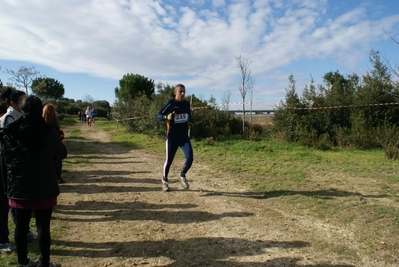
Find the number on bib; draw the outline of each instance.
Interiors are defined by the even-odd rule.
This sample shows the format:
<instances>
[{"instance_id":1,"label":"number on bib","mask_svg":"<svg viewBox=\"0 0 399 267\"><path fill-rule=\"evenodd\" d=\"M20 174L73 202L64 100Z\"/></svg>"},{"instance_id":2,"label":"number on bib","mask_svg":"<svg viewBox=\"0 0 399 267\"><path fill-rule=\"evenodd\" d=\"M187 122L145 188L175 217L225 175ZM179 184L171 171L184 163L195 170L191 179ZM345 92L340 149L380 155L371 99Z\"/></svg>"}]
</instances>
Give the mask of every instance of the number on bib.
<instances>
[{"instance_id":1,"label":"number on bib","mask_svg":"<svg viewBox=\"0 0 399 267\"><path fill-rule=\"evenodd\" d=\"M175 123L183 123L188 121L188 115L187 113L183 113L181 114L177 114L177 116L175 118Z\"/></svg>"}]
</instances>

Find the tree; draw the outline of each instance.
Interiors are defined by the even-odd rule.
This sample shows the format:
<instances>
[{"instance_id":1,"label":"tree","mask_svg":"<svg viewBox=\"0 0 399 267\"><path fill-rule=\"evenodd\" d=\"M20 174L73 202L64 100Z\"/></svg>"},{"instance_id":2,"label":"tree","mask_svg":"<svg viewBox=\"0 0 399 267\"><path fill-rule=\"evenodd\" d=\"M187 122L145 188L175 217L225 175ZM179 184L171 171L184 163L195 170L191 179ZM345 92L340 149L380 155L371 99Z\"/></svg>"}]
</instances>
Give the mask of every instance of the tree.
<instances>
[{"instance_id":1,"label":"tree","mask_svg":"<svg viewBox=\"0 0 399 267\"><path fill-rule=\"evenodd\" d=\"M229 111L229 107L231 99L231 97L232 93L230 89L226 90L228 91L224 91L221 98L222 102L222 109L227 112Z\"/></svg>"},{"instance_id":2,"label":"tree","mask_svg":"<svg viewBox=\"0 0 399 267\"><path fill-rule=\"evenodd\" d=\"M12 76L11 80L15 82L17 86L24 87L28 96L29 92L28 94L28 88L29 86L35 78L37 76L41 73L40 72L36 70L34 66L31 67L27 67L21 66L18 71L14 71L12 70L6 69L6 73Z\"/></svg>"},{"instance_id":3,"label":"tree","mask_svg":"<svg viewBox=\"0 0 399 267\"><path fill-rule=\"evenodd\" d=\"M255 83L254 79L250 79L248 84L248 88L250 95L250 124L252 124L252 119L253 113L252 115L253 99L253 95L254 81Z\"/></svg>"},{"instance_id":4,"label":"tree","mask_svg":"<svg viewBox=\"0 0 399 267\"><path fill-rule=\"evenodd\" d=\"M285 102L280 101L280 103L275 111L273 120L275 129L282 134L283 139L287 141L294 142L298 142L300 134L298 130L301 124L303 113L304 115L304 110L301 109L304 107L296 91L296 82L292 74L288 76L289 82L289 86L286 90Z\"/></svg>"},{"instance_id":5,"label":"tree","mask_svg":"<svg viewBox=\"0 0 399 267\"><path fill-rule=\"evenodd\" d=\"M174 90L175 86L167 84L166 84L159 82L156 87L157 87L157 94L159 95L163 95L168 97L169 98L174 98Z\"/></svg>"},{"instance_id":6,"label":"tree","mask_svg":"<svg viewBox=\"0 0 399 267\"><path fill-rule=\"evenodd\" d=\"M115 88L115 95L119 100L124 101L127 99L133 99L142 95L144 95L148 98L150 98L154 95L155 87L154 80L148 78L138 74L131 74L127 73L129 74L125 74L121 80L119 80L119 88Z\"/></svg>"},{"instance_id":7,"label":"tree","mask_svg":"<svg viewBox=\"0 0 399 267\"><path fill-rule=\"evenodd\" d=\"M324 81L327 86L327 89L324 89L324 97L326 106L349 106L354 104L354 99L355 93L357 89L359 81L359 77L355 74L345 77L337 71L335 72L329 72L324 75L323 78ZM337 108L333 109L327 110L328 115L331 126L334 125L338 125L341 127L350 127L351 109L347 108Z\"/></svg>"},{"instance_id":8,"label":"tree","mask_svg":"<svg viewBox=\"0 0 399 267\"><path fill-rule=\"evenodd\" d=\"M396 63L393 67L391 64L388 56L384 55L386 56L383 56L384 60L389 68L393 73L395 75L398 77L399 77L399 65L397 64ZM386 35L395 43L399 45L399 41L395 40L390 34L385 31Z\"/></svg>"},{"instance_id":9,"label":"tree","mask_svg":"<svg viewBox=\"0 0 399 267\"><path fill-rule=\"evenodd\" d=\"M57 100L61 98L65 93L64 85L57 80L56 80L52 78L45 78L41 77L33 80L31 85L31 89L34 94L42 98L52 100Z\"/></svg>"},{"instance_id":10,"label":"tree","mask_svg":"<svg viewBox=\"0 0 399 267\"><path fill-rule=\"evenodd\" d=\"M253 85L252 80L251 69L250 71L249 67L251 63L247 58L243 58L240 54L240 56L236 57L236 63L237 63L236 67L240 70L241 74L240 85L239 83L239 88L238 88L242 98L243 102L242 101L243 109L242 107L243 113L243 117L242 126L243 134L245 131L245 100L246 94L249 88Z\"/></svg>"},{"instance_id":11,"label":"tree","mask_svg":"<svg viewBox=\"0 0 399 267\"><path fill-rule=\"evenodd\" d=\"M92 98L90 95L85 95L83 99L83 102L86 103L90 104L94 102L93 96Z\"/></svg>"},{"instance_id":12,"label":"tree","mask_svg":"<svg viewBox=\"0 0 399 267\"><path fill-rule=\"evenodd\" d=\"M363 85L357 94L357 98L356 100L357 104L361 104L366 105L383 103L396 102L398 94L397 89L393 83L389 67L385 65L381 59L380 54L378 51L371 50L369 58L373 68L363 76ZM362 109L362 116L367 120L367 127L376 127L384 121L388 121L397 124L398 113L396 110L386 106L370 106Z\"/></svg>"},{"instance_id":13,"label":"tree","mask_svg":"<svg viewBox=\"0 0 399 267\"><path fill-rule=\"evenodd\" d=\"M96 106L106 109L110 109L110 105L108 101L104 100L97 100L99 101L95 101L94 100L93 105Z\"/></svg>"}]
</instances>

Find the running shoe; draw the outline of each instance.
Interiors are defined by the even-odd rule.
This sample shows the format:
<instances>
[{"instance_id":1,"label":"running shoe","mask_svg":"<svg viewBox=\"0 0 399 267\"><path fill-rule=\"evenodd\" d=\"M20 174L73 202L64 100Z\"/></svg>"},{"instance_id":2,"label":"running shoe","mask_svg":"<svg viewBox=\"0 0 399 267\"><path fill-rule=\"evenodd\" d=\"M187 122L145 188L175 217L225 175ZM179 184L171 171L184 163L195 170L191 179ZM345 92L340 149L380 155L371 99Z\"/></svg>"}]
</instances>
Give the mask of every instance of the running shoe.
<instances>
[{"instance_id":1,"label":"running shoe","mask_svg":"<svg viewBox=\"0 0 399 267\"><path fill-rule=\"evenodd\" d=\"M0 253L10 253L16 251L16 247L13 245L9 243L1 243L0 246Z\"/></svg>"},{"instance_id":2,"label":"running shoe","mask_svg":"<svg viewBox=\"0 0 399 267\"><path fill-rule=\"evenodd\" d=\"M188 189L189 188L189 184L186 178L186 174L182 173L181 172L180 177L181 183L184 189Z\"/></svg>"},{"instance_id":3,"label":"running shoe","mask_svg":"<svg viewBox=\"0 0 399 267\"><path fill-rule=\"evenodd\" d=\"M166 192L170 190L169 188L168 181L164 178L162 178L162 190Z\"/></svg>"}]
</instances>

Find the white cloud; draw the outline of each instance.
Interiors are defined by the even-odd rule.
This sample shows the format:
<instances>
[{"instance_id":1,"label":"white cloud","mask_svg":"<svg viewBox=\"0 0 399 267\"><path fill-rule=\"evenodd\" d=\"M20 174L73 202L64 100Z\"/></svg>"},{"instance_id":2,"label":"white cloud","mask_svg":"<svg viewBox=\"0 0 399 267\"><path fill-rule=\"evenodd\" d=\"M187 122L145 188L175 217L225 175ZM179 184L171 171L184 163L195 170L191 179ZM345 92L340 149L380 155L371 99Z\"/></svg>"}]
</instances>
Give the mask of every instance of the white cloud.
<instances>
[{"instance_id":1,"label":"white cloud","mask_svg":"<svg viewBox=\"0 0 399 267\"><path fill-rule=\"evenodd\" d=\"M221 8L225 6L226 4L225 0L212 0L212 5L217 8Z\"/></svg>"},{"instance_id":2,"label":"white cloud","mask_svg":"<svg viewBox=\"0 0 399 267\"><path fill-rule=\"evenodd\" d=\"M0 0L0 30L2 37L0 44L0 59L21 60L52 67L63 72L80 72L89 73L96 76L119 79L126 73L136 73L172 84L183 80L193 87L223 90L236 87L238 71L235 67L235 56L240 54L252 61L252 72L262 80L265 75L275 73L281 68L304 59L334 59L338 66L355 72L357 65L368 57L368 52L376 42L387 37L383 30L388 31L394 37L398 35L399 15L383 16L380 12L377 18L375 13L372 20L369 16L371 5L360 5L339 14L328 5L334 1L293 0L235 1L220 0L202 1L182 1L94 0L80 1L76 0L64 1L27 0L23 1ZM184 2L184 5L176 6L177 2ZM262 88L262 83L254 86Z\"/></svg>"}]
</instances>

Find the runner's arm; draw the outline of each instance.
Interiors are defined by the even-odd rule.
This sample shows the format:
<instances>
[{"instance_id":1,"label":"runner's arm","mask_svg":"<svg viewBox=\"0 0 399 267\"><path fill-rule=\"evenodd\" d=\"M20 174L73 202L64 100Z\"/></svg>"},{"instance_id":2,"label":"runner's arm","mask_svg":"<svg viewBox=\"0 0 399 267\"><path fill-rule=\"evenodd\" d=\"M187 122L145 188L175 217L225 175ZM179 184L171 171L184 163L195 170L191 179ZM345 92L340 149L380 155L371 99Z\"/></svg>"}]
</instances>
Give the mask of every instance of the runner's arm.
<instances>
[{"instance_id":1,"label":"runner's arm","mask_svg":"<svg viewBox=\"0 0 399 267\"><path fill-rule=\"evenodd\" d=\"M170 112L170 108L171 104L169 100L168 102L166 102L160 110L157 115L157 120L160 121L165 121L167 118L167 116Z\"/></svg>"}]
</instances>

